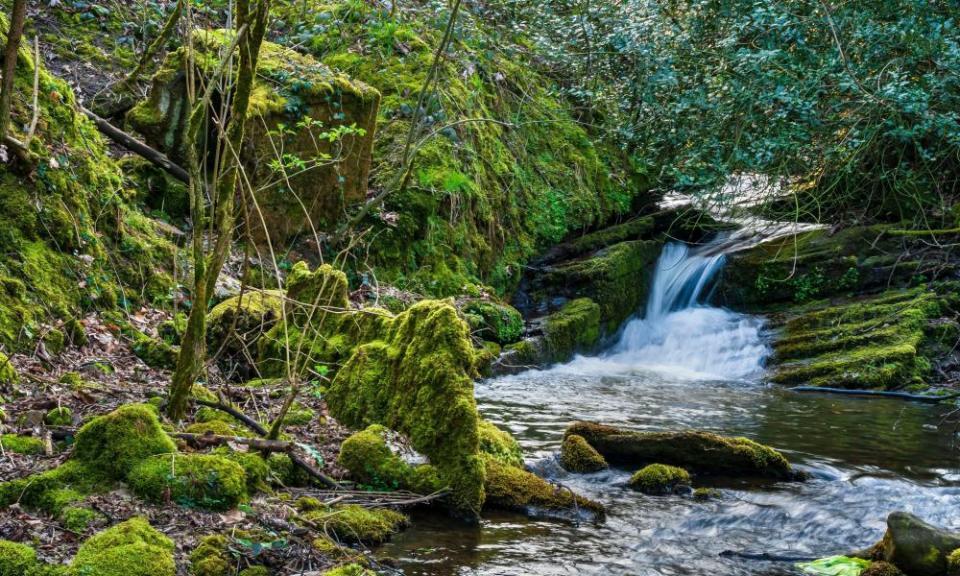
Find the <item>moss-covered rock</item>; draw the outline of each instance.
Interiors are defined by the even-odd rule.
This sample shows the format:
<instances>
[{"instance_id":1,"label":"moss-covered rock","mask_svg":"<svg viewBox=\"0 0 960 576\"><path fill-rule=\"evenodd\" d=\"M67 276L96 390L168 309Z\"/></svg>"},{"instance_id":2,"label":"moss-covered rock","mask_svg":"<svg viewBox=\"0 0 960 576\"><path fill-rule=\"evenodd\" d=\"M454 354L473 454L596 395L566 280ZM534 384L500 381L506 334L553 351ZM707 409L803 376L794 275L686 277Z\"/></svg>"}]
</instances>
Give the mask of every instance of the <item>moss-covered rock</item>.
<instances>
[{"instance_id":1,"label":"moss-covered rock","mask_svg":"<svg viewBox=\"0 0 960 576\"><path fill-rule=\"evenodd\" d=\"M350 563L329 570L323 573L323 576L375 576L376 572L368 569L363 565L358 563Z\"/></svg>"},{"instance_id":2,"label":"moss-covered rock","mask_svg":"<svg viewBox=\"0 0 960 576\"><path fill-rule=\"evenodd\" d=\"M54 426L70 426L73 422L73 415L72 411L69 407L61 406L47 412L44 421L47 425Z\"/></svg>"},{"instance_id":3,"label":"moss-covered rock","mask_svg":"<svg viewBox=\"0 0 960 576\"><path fill-rule=\"evenodd\" d=\"M82 464L74 460L69 460L60 466L53 469L0 484L0 508L18 503L25 507L38 509L55 516L59 515L65 507L82 499L86 492L94 491L101 486L102 478L96 471L90 471Z\"/></svg>"},{"instance_id":4,"label":"moss-covered rock","mask_svg":"<svg viewBox=\"0 0 960 576\"><path fill-rule=\"evenodd\" d=\"M216 534L204 537L189 555L190 563L190 573L194 576L225 576L232 573L233 564L227 550L228 540L222 535Z\"/></svg>"},{"instance_id":5,"label":"moss-covered rock","mask_svg":"<svg viewBox=\"0 0 960 576\"><path fill-rule=\"evenodd\" d=\"M504 464L521 468L524 466L524 461L522 451L516 439L506 431L502 430L492 423L481 419L479 423L480 445L480 452Z\"/></svg>"},{"instance_id":6,"label":"moss-covered rock","mask_svg":"<svg viewBox=\"0 0 960 576\"><path fill-rule=\"evenodd\" d=\"M71 506L64 509L59 518L61 525L68 530L77 533L83 533L94 523L103 518L103 515L92 509L81 506Z\"/></svg>"},{"instance_id":7,"label":"moss-covered rock","mask_svg":"<svg viewBox=\"0 0 960 576\"><path fill-rule=\"evenodd\" d=\"M486 484L486 493L485 508L518 511L534 517L551 517L577 519L580 515L592 520L602 520L606 514L603 505L576 494L569 489L554 485L524 469L506 465L491 458L485 458Z\"/></svg>"},{"instance_id":8,"label":"moss-covered rock","mask_svg":"<svg viewBox=\"0 0 960 576\"><path fill-rule=\"evenodd\" d=\"M582 436L575 434L569 434L564 437L561 447L560 460L562 467L568 471L578 473L587 473L596 472L608 468L608 464L602 455L593 448Z\"/></svg>"},{"instance_id":9,"label":"moss-covered rock","mask_svg":"<svg viewBox=\"0 0 960 576\"><path fill-rule=\"evenodd\" d=\"M282 317L284 292L277 290L247 292L220 302L207 315L207 339L209 349L218 353L220 362L227 365L229 373L242 380L255 375L255 361L257 357L257 343Z\"/></svg>"},{"instance_id":10,"label":"moss-covered rock","mask_svg":"<svg viewBox=\"0 0 960 576\"><path fill-rule=\"evenodd\" d=\"M44 443L42 439L34 437L11 434L3 434L0 438L4 449L11 452L30 455L43 453L44 449Z\"/></svg>"},{"instance_id":11,"label":"moss-covered rock","mask_svg":"<svg viewBox=\"0 0 960 576\"><path fill-rule=\"evenodd\" d=\"M176 570L173 555L174 545L172 541L154 528L144 518L133 518L96 534L85 541L80 547L68 572L68 576L84 576L94 574L98 576L175 576Z\"/></svg>"},{"instance_id":12,"label":"moss-covered rock","mask_svg":"<svg viewBox=\"0 0 960 576\"><path fill-rule=\"evenodd\" d=\"M238 574L238 576L271 576L271 571L267 567L263 566L251 566L241 570Z\"/></svg>"},{"instance_id":13,"label":"moss-covered rock","mask_svg":"<svg viewBox=\"0 0 960 576\"><path fill-rule=\"evenodd\" d=\"M293 235L327 225L349 204L365 199L380 94L375 89L337 73L310 57L270 42L264 42L259 55L258 74L251 96L251 107L246 127L247 139L251 144L243 153L251 185L258 190L258 217L251 219L250 225L255 238L263 240L268 232L277 245ZM186 82L182 73L185 50L181 49L169 53L153 80L149 98L136 106L127 116L128 121L146 137L146 141L175 159L182 159L186 106ZM216 71L219 54L229 43L232 32L221 30L200 30L193 33L193 42L200 55L196 60L200 79ZM338 140L323 137L339 128L345 135ZM304 162L304 166L287 165L292 157ZM284 159L277 159L278 147L283 149ZM302 122L291 121L291 116L295 119L310 118Z\"/></svg>"},{"instance_id":14,"label":"moss-covered rock","mask_svg":"<svg viewBox=\"0 0 960 576\"><path fill-rule=\"evenodd\" d=\"M931 525L917 517L905 512L892 512L887 519L887 531L880 543L875 546L872 553L874 559L891 563L910 576L946 576L951 568L951 563L956 561L954 554L960 546L960 533L949 532Z\"/></svg>"},{"instance_id":15,"label":"moss-covered rock","mask_svg":"<svg viewBox=\"0 0 960 576\"><path fill-rule=\"evenodd\" d=\"M406 525L408 520L403 514L387 509L367 509L357 505L338 505L331 507L323 507L319 509L303 513L301 517L312 525L334 536L339 540L345 542L358 542L373 544L384 542L394 533L398 531Z\"/></svg>"},{"instance_id":16,"label":"moss-covered rock","mask_svg":"<svg viewBox=\"0 0 960 576\"><path fill-rule=\"evenodd\" d=\"M594 349L599 342L601 335L601 307L589 298L580 298L566 303L561 309L548 316L543 323L543 330L546 346L549 356L547 361L563 361L568 359L576 352L585 352Z\"/></svg>"},{"instance_id":17,"label":"moss-covered rock","mask_svg":"<svg viewBox=\"0 0 960 576\"><path fill-rule=\"evenodd\" d=\"M127 480L132 490L142 498L155 502L172 501L185 506L219 510L232 508L247 499L247 487L245 471L239 464L222 456L201 454L174 454L147 457L131 470Z\"/></svg>"},{"instance_id":18,"label":"moss-covered rock","mask_svg":"<svg viewBox=\"0 0 960 576\"><path fill-rule=\"evenodd\" d=\"M436 468L428 464L411 465L392 451L386 440L387 429L379 425L372 425L365 430L354 434L345 440L341 446L338 463L349 471L353 479L365 485L378 489L405 489L422 494L430 494L444 487Z\"/></svg>"},{"instance_id":19,"label":"moss-covered rock","mask_svg":"<svg viewBox=\"0 0 960 576\"><path fill-rule=\"evenodd\" d=\"M448 301L422 301L386 323L381 338L359 346L333 380L326 396L332 415L344 424L358 428L378 423L404 434L418 452L426 455L437 468L443 482L452 488L452 506L466 517L477 518L483 499L483 467L480 457L479 421L473 391L473 378L476 374L476 357L466 325Z\"/></svg>"},{"instance_id":20,"label":"moss-covered rock","mask_svg":"<svg viewBox=\"0 0 960 576\"><path fill-rule=\"evenodd\" d=\"M729 437L700 431L662 432L635 432L589 422L576 422L567 428L565 436L580 435L611 463L634 465L661 463L682 467L699 474L759 477L782 479L793 479L798 477L784 456L776 450L745 438Z\"/></svg>"},{"instance_id":21,"label":"moss-covered rock","mask_svg":"<svg viewBox=\"0 0 960 576\"><path fill-rule=\"evenodd\" d=\"M468 321L475 336L484 340L492 341L502 345L516 342L521 338L524 328L524 321L519 311L509 305L487 300L471 299L462 304L461 309Z\"/></svg>"},{"instance_id":22,"label":"moss-covered rock","mask_svg":"<svg viewBox=\"0 0 960 576\"><path fill-rule=\"evenodd\" d=\"M860 573L860 576L904 576L904 573L894 565L883 561L879 561L877 562L872 562L864 571Z\"/></svg>"},{"instance_id":23,"label":"moss-covered rock","mask_svg":"<svg viewBox=\"0 0 960 576\"><path fill-rule=\"evenodd\" d=\"M948 564L947 576L960 576L960 548L956 548L947 558Z\"/></svg>"},{"instance_id":24,"label":"moss-covered rock","mask_svg":"<svg viewBox=\"0 0 960 576\"><path fill-rule=\"evenodd\" d=\"M663 495L672 493L678 488L684 486L689 487L691 483L690 474L682 468L657 463L646 466L632 475L628 483L631 488L650 495Z\"/></svg>"},{"instance_id":25,"label":"moss-covered rock","mask_svg":"<svg viewBox=\"0 0 960 576\"><path fill-rule=\"evenodd\" d=\"M77 432L73 458L100 474L116 480L124 479L135 466L150 456L176 452L176 446L160 425L155 409L151 406L134 404L123 406L106 415L95 418L86 424Z\"/></svg>"},{"instance_id":26,"label":"moss-covered rock","mask_svg":"<svg viewBox=\"0 0 960 576\"><path fill-rule=\"evenodd\" d=\"M0 352L0 389L11 390L19 383L19 375L7 356Z\"/></svg>"},{"instance_id":27,"label":"moss-covered rock","mask_svg":"<svg viewBox=\"0 0 960 576\"><path fill-rule=\"evenodd\" d=\"M28 570L34 567L38 564L36 552L32 547L26 545L5 540L0 540L0 576L24 576Z\"/></svg>"}]
</instances>

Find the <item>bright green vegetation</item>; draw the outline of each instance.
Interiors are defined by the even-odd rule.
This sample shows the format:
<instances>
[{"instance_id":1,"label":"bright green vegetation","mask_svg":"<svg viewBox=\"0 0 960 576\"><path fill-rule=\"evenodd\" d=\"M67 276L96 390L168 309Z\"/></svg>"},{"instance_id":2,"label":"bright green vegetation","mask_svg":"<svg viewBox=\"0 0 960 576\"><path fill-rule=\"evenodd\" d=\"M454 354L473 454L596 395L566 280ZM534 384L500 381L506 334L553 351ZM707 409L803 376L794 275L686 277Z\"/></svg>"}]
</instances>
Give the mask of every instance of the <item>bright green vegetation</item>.
<instances>
[{"instance_id":1,"label":"bright green vegetation","mask_svg":"<svg viewBox=\"0 0 960 576\"><path fill-rule=\"evenodd\" d=\"M932 324L946 313L952 298L943 298L931 289L918 289L886 292L878 296L813 310L790 319L784 327L784 336L775 343L777 370L772 378L777 383L852 388L899 388L924 385L926 377L931 370L929 355L935 355L938 346L950 346L956 339L958 331L955 322Z\"/></svg>"},{"instance_id":2,"label":"bright green vegetation","mask_svg":"<svg viewBox=\"0 0 960 576\"><path fill-rule=\"evenodd\" d=\"M481 339L495 342L499 344L508 344L518 341L523 334L524 322L520 313L509 305L490 301L473 299L467 302L461 309L474 334Z\"/></svg>"},{"instance_id":3,"label":"bright green vegetation","mask_svg":"<svg viewBox=\"0 0 960 576\"><path fill-rule=\"evenodd\" d=\"M960 576L960 547L951 553L947 558L948 566L948 576Z\"/></svg>"},{"instance_id":4,"label":"bright green vegetation","mask_svg":"<svg viewBox=\"0 0 960 576\"><path fill-rule=\"evenodd\" d=\"M567 428L564 436L579 435L610 463L636 465L640 464L661 463L681 467L699 474L745 477L764 477L782 479L796 478L796 474L784 456L772 448L741 437L728 437L706 432L694 431L670 432L636 432L623 430L610 426L588 422L576 422Z\"/></svg>"},{"instance_id":5,"label":"bright green vegetation","mask_svg":"<svg viewBox=\"0 0 960 576\"><path fill-rule=\"evenodd\" d=\"M34 567L37 563L36 553L34 549L29 546L4 540L0 540L0 576L22 576L26 573L28 569Z\"/></svg>"},{"instance_id":6,"label":"bright green vegetation","mask_svg":"<svg viewBox=\"0 0 960 576\"><path fill-rule=\"evenodd\" d=\"M523 454L519 445L515 438L507 432L499 428L491 422L484 420L479 420L479 429L480 451L491 458L504 464L520 468L524 466Z\"/></svg>"},{"instance_id":7,"label":"bright green vegetation","mask_svg":"<svg viewBox=\"0 0 960 576\"><path fill-rule=\"evenodd\" d=\"M125 405L106 415L95 418L83 426L76 435L73 459L87 466L99 476L117 480L122 480L142 461L151 456L176 452L176 446L161 427L154 409L145 405Z\"/></svg>"},{"instance_id":8,"label":"bright green vegetation","mask_svg":"<svg viewBox=\"0 0 960 576\"><path fill-rule=\"evenodd\" d=\"M312 525L344 542L360 542L370 544L380 543L384 541L407 524L407 517L400 513L387 509L367 509L357 505L338 505L331 507L322 507L318 509L307 511L301 514L302 518Z\"/></svg>"},{"instance_id":9,"label":"bright green vegetation","mask_svg":"<svg viewBox=\"0 0 960 576\"><path fill-rule=\"evenodd\" d=\"M190 552L190 573L194 576L223 576L230 573L233 565L227 551L228 541L226 536L215 534L203 538L197 546Z\"/></svg>"},{"instance_id":10,"label":"bright green vegetation","mask_svg":"<svg viewBox=\"0 0 960 576\"><path fill-rule=\"evenodd\" d=\"M632 475L628 483L631 488L649 495L663 495L672 493L681 486L690 486L691 482L690 474L685 469L674 466L654 463L646 466Z\"/></svg>"},{"instance_id":11,"label":"bright green vegetation","mask_svg":"<svg viewBox=\"0 0 960 576\"><path fill-rule=\"evenodd\" d=\"M435 467L428 464L414 466L405 462L391 451L386 440L387 429L379 425L372 425L365 430L354 434L342 443L338 464L349 470L353 479L374 489L405 489L422 494L430 494L444 487Z\"/></svg>"},{"instance_id":12,"label":"bright green vegetation","mask_svg":"<svg viewBox=\"0 0 960 576\"><path fill-rule=\"evenodd\" d=\"M588 512L597 520L603 519L605 512L603 505L578 495L567 489L554 485L526 470L501 463L491 457L484 457L486 476L486 496L484 507L528 513L547 512L571 514L578 510Z\"/></svg>"},{"instance_id":13,"label":"bright green vegetation","mask_svg":"<svg viewBox=\"0 0 960 576\"><path fill-rule=\"evenodd\" d=\"M85 541L80 547L67 574L71 576L83 576L94 573L98 576L174 576L176 572L173 555L174 543L168 538L150 526L144 518L133 518L96 534Z\"/></svg>"},{"instance_id":14,"label":"bright green vegetation","mask_svg":"<svg viewBox=\"0 0 960 576\"><path fill-rule=\"evenodd\" d=\"M19 375L7 356L0 352L0 385L12 389L19 381Z\"/></svg>"},{"instance_id":15,"label":"bright green vegetation","mask_svg":"<svg viewBox=\"0 0 960 576\"><path fill-rule=\"evenodd\" d=\"M581 473L596 472L607 468L608 464L602 455L593 448L582 436L575 434L569 434L564 437L561 447L560 461L563 468L570 472Z\"/></svg>"},{"instance_id":16,"label":"bright green vegetation","mask_svg":"<svg viewBox=\"0 0 960 576\"><path fill-rule=\"evenodd\" d=\"M89 527L89 526L103 517L100 513L89 508L78 506L72 506L63 510L59 519L62 525L67 529L77 533L84 533Z\"/></svg>"},{"instance_id":17,"label":"bright green vegetation","mask_svg":"<svg viewBox=\"0 0 960 576\"><path fill-rule=\"evenodd\" d=\"M134 493L147 500L160 503L170 500L184 506L218 510L229 509L246 500L247 481L244 469L237 463L223 456L200 454L175 454L162 454L145 459L130 471L127 480Z\"/></svg>"},{"instance_id":18,"label":"bright green vegetation","mask_svg":"<svg viewBox=\"0 0 960 576\"><path fill-rule=\"evenodd\" d=\"M44 450L44 443L42 439L29 436L24 436L13 434L4 434L0 437L4 450L16 453L29 455L34 454L41 454Z\"/></svg>"},{"instance_id":19,"label":"bright green vegetation","mask_svg":"<svg viewBox=\"0 0 960 576\"><path fill-rule=\"evenodd\" d=\"M357 563L346 564L324 572L323 576L374 576L376 573Z\"/></svg>"}]
</instances>

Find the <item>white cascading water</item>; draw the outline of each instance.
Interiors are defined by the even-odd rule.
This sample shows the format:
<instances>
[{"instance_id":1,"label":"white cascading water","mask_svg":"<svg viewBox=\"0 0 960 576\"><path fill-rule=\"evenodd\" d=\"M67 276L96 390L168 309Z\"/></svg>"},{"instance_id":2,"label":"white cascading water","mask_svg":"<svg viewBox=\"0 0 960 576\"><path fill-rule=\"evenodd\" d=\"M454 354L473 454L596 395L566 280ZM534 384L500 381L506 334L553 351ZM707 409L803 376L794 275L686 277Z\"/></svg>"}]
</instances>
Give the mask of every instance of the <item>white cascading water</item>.
<instances>
[{"instance_id":1,"label":"white cascading water","mask_svg":"<svg viewBox=\"0 0 960 576\"><path fill-rule=\"evenodd\" d=\"M714 276L724 265L724 252L721 240L694 250L682 243L672 243L665 246L658 261L649 298L644 316L630 321L625 327L619 340L606 355L596 358L578 358L567 367L577 370L627 371L645 369L667 372L681 377L710 378L729 380L745 379L762 371L763 362L770 350L761 337L763 323L761 319L704 304Z\"/></svg>"}]
</instances>

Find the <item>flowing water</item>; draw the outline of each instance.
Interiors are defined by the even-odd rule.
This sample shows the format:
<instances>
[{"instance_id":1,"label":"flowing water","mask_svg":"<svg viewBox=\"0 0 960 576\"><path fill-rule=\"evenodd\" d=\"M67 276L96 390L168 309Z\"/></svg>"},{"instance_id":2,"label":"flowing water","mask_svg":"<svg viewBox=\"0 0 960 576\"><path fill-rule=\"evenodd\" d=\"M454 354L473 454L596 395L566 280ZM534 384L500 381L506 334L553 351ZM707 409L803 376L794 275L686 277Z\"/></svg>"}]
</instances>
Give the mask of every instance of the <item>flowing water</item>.
<instances>
[{"instance_id":1,"label":"flowing water","mask_svg":"<svg viewBox=\"0 0 960 576\"><path fill-rule=\"evenodd\" d=\"M537 521L510 514L487 516L480 527L460 526L441 516L418 516L411 529L386 546L382 553L395 557L407 575L618 574L661 576L795 574L792 562L765 562L720 556L721 552L772 553L787 556L825 556L871 545L883 534L885 515L894 510L908 510L938 525L960 529L960 466L954 426L942 422L947 408L892 400L868 400L825 395L800 395L761 383L764 359L769 350L763 320L706 305L713 275L723 264L723 253L716 244L693 252L680 244L666 246L658 264L650 300L642 317L631 321L608 352L596 357L578 357L568 364L479 383L476 394L482 415L516 435L524 450L528 465L549 478L608 505L608 521L599 525ZM651 497L632 492L624 485L633 470L617 469L586 475L567 474L555 463L564 427L581 418L639 430L701 429L746 437L780 448L795 465L814 476L805 483L756 483L732 480L715 482L720 496L702 503L681 496Z\"/></svg>"}]
</instances>

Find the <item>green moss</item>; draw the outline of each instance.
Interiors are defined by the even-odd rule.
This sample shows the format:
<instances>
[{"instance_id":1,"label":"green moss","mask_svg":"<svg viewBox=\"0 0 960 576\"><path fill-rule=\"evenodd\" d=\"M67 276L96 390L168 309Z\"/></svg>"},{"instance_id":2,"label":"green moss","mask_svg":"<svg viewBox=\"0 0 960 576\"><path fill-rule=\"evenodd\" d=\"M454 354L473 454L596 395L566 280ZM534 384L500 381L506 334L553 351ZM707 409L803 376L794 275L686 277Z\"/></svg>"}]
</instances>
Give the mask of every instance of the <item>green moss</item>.
<instances>
[{"instance_id":1,"label":"green moss","mask_svg":"<svg viewBox=\"0 0 960 576\"><path fill-rule=\"evenodd\" d=\"M89 574L100 576L175 576L176 570L173 555L174 545L171 540L156 530L144 518L133 518L96 534L82 543L67 573L71 576L83 576Z\"/></svg>"},{"instance_id":2,"label":"green moss","mask_svg":"<svg viewBox=\"0 0 960 576\"><path fill-rule=\"evenodd\" d=\"M194 576L224 576L232 573L233 564L227 551L228 543L227 539L221 535L211 535L203 538L194 550L190 554L190 573Z\"/></svg>"},{"instance_id":3,"label":"green moss","mask_svg":"<svg viewBox=\"0 0 960 576\"><path fill-rule=\"evenodd\" d=\"M355 563L340 566L327 571L323 573L323 576L375 576L376 572L369 570L362 565Z\"/></svg>"},{"instance_id":4,"label":"green moss","mask_svg":"<svg viewBox=\"0 0 960 576\"><path fill-rule=\"evenodd\" d=\"M462 311L466 316L475 335L481 339L488 340L501 344L508 344L518 341L523 334L524 326L523 317L516 309L508 305L490 301L473 299L462 306Z\"/></svg>"},{"instance_id":5,"label":"green moss","mask_svg":"<svg viewBox=\"0 0 960 576\"><path fill-rule=\"evenodd\" d=\"M580 473L590 473L605 469L609 466L606 461L583 437L576 434L569 434L564 437L561 449L560 461L563 468L571 472Z\"/></svg>"},{"instance_id":6,"label":"green moss","mask_svg":"<svg viewBox=\"0 0 960 576\"><path fill-rule=\"evenodd\" d=\"M219 352L221 363L228 365L234 371L239 371L238 377L245 378L255 374L251 359L257 348L257 341L279 321L283 313L283 292L275 290L249 292L225 300L214 307L207 316L207 337L209 349Z\"/></svg>"},{"instance_id":7,"label":"green moss","mask_svg":"<svg viewBox=\"0 0 960 576\"><path fill-rule=\"evenodd\" d=\"M676 488L683 486L690 486L691 482L690 474L682 468L661 464L650 464L633 474L628 483L631 488L650 495L661 495L673 493Z\"/></svg>"},{"instance_id":8,"label":"green moss","mask_svg":"<svg viewBox=\"0 0 960 576\"><path fill-rule=\"evenodd\" d=\"M271 574L270 570L264 566L252 566L241 570L238 574L238 576L270 576Z\"/></svg>"},{"instance_id":9,"label":"green moss","mask_svg":"<svg viewBox=\"0 0 960 576\"><path fill-rule=\"evenodd\" d=\"M67 507L62 512L59 519L62 525L68 530L78 533L82 533L86 531L90 525L103 517L100 513L92 509L84 507Z\"/></svg>"},{"instance_id":10,"label":"green moss","mask_svg":"<svg viewBox=\"0 0 960 576\"><path fill-rule=\"evenodd\" d=\"M76 435L73 458L104 476L117 480L124 479L135 466L150 456L176 452L176 446L161 427L155 410L145 405L125 405L106 415L95 418L83 426Z\"/></svg>"},{"instance_id":11,"label":"green moss","mask_svg":"<svg viewBox=\"0 0 960 576\"><path fill-rule=\"evenodd\" d=\"M485 507L499 509L519 511L527 513L539 511L574 514L578 510L589 512L596 519L603 519L605 512L603 505L575 494L571 490L556 486L523 469L503 464L490 458L485 458L486 482L486 496Z\"/></svg>"},{"instance_id":12,"label":"green moss","mask_svg":"<svg viewBox=\"0 0 960 576\"><path fill-rule=\"evenodd\" d=\"M89 470L82 464L74 460L69 460L59 467L37 474L0 484L0 507L5 507L17 503L29 508L39 509L55 516L59 515L66 506L82 499L84 494L104 489L101 476L96 470Z\"/></svg>"},{"instance_id":13,"label":"green moss","mask_svg":"<svg viewBox=\"0 0 960 576\"><path fill-rule=\"evenodd\" d=\"M960 576L960 547L948 555L947 560L948 567L947 568L947 576Z\"/></svg>"},{"instance_id":14,"label":"green moss","mask_svg":"<svg viewBox=\"0 0 960 576\"><path fill-rule=\"evenodd\" d=\"M209 434L225 436L234 436L238 434L231 424L222 420L213 420L206 422L199 422L192 424L185 429L185 432L199 435Z\"/></svg>"},{"instance_id":15,"label":"green moss","mask_svg":"<svg viewBox=\"0 0 960 576\"><path fill-rule=\"evenodd\" d=\"M860 573L860 576L904 576L903 572L893 564L883 561L878 561L876 562L872 562L865 570ZM949 572L947 576L953 576Z\"/></svg>"},{"instance_id":16,"label":"green moss","mask_svg":"<svg viewBox=\"0 0 960 576\"><path fill-rule=\"evenodd\" d=\"M315 411L311 408L295 401L290 407L289 411L284 418L284 424L287 425L300 426L307 425L314 421L317 416Z\"/></svg>"},{"instance_id":17,"label":"green moss","mask_svg":"<svg viewBox=\"0 0 960 576\"><path fill-rule=\"evenodd\" d=\"M154 368L171 370L175 368L178 354L178 348L173 346L162 340L151 337L135 329L131 329L125 332L133 339L132 348L135 354L149 366Z\"/></svg>"},{"instance_id":18,"label":"green moss","mask_svg":"<svg viewBox=\"0 0 960 576\"><path fill-rule=\"evenodd\" d=\"M543 326L544 336L552 358L557 361L567 360L574 353L578 351L588 351L595 347L600 340L601 312L600 306L588 298L581 298L569 302L560 310L548 316Z\"/></svg>"},{"instance_id":19,"label":"green moss","mask_svg":"<svg viewBox=\"0 0 960 576\"><path fill-rule=\"evenodd\" d=\"M238 464L222 456L199 454L170 454L150 457L144 460L132 469L128 477L128 483L134 492L145 499L161 503L169 500L184 506L218 510L230 509L247 499L247 487L245 470Z\"/></svg>"},{"instance_id":20,"label":"green moss","mask_svg":"<svg viewBox=\"0 0 960 576\"><path fill-rule=\"evenodd\" d=\"M19 375L7 356L0 352L0 386L8 389L13 387L19 383Z\"/></svg>"},{"instance_id":21,"label":"green moss","mask_svg":"<svg viewBox=\"0 0 960 576\"><path fill-rule=\"evenodd\" d=\"M5 434L0 437L4 450L16 453L29 455L36 454L44 453L44 443L42 439L28 436L24 436L13 434Z\"/></svg>"},{"instance_id":22,"label":"green moss","mask_svg":"<svg viewBox=\"0 0 960 576\"><path fill-rule=\"evenodd\" d=\"M754 476L784 479L790 479L796 476L789 463L781 453L772 448L742 437L728 437L702 431L658 432L634 432L589 422L576 422L567 428L565 436L580 435L610 463L634 465L641 464L662 463L685 468L696 473L738 476Z\"/></svg>"},{"instance_id":23,"label":"green moss","mask_svg":"<svg viewBox=\"0 0 960 576\"><path fill-rule=\"evenodd\" d=\"M249 452L234 452L224 447L215 450L214 453L221 455L237 463L243 468L246 478L248 494L254 494L261 491L266 491L270 488L269 483L271 472L270 464L259 453Z\"/></svg>"},{"instance_id":24,"label":"green moss","mask_svg":"<svg viewBox=\"0 0 960 576\"><path fill-rule=\"evenodd\" d=\"M476 374L476 356L466 326L448 301L422 301L384 324L382 338L359 346L333 380L325 398L333 416L343 424L359 428L379 423L408 437L414 449L427 456L437 469L443 482L452 488L452 506L465 516L476 518L483 500L483 468L479 455L479 421L473 391L473 378Z\"/></svg>"},{"instance_id":25,"label":"green moss","mask_svg":"<svg viewBox=\"0 0 960 576\"><path fill-rule=\"evenodd\" d=\"M367 509L357 505L338 505L331 508L325 508L303 513L302 517L313 525L344 542L359 542L371 544L383 542L407 524L407 518L403 514L387 509Z\"/></svg>"},{"instance_id":26,"label":"green moss","mask_svg":"<svg viewBox=\"0 0 960 576\"><path fill-rule=\"evenodd\" d=\"M0 576L22 576L26 573L28 569L35 567L38 563L35 550L29 546L5 540L0 540Z\"/></svg>"},{"instance_id":27,"label":"green moss","mask_svg":"<svg viewBox=\"0 0 960 576\"><path fill-rule=\"evenodd\" d=\"M49 410L43 421L48 425L53 426L68 426L72 424L73 420L73 414L71 409L64 406L63 406Z\"/></svg>"},{"instance_id":28,"label":"green moss","mask_svg":"<svg viewBox=\"0 0 960 576\"><path fill-rule=\"evenodd\" d=\"M87 387L87 384L78 372L69 371L62 374L58 380L61 384L65 384L74 390L79 390Z\"/></svg>"},{"instance_id":29,"label":"green moss","mask_svg":"<svg viewBox=\"0 0 960 576\"><path fill-rule=\"evenodd\" d=\"M426 464L415 466L408 464L392 452L386 441L387 429L379 425L372 425L365 430L352 435L344 441L341 447L338 463L349 471L354 480L374 489L382 490L405 489L422 494L431 494L443 487L435 467Z\"/></svg>"},{"instance_id":30,"label":"green moss","mask_svg":"<svg viewBox=\"0 0 960 576\"><path fill-rule=\"evenodd\" d=\"M524 466L522 451L515 438L507 432L500 429L491 422L484 420L479 420L480 452L504 464L521 468Z\"/></svg>"},{"instance_id":31,"label":"green moss","mask_svg":"<svg viewBox=\"0 0 960 576\"><path fill-rule=\"evenodd\" d=\"M716 499L720 497L722 493L718 490L713 488L700 487L693 490L693 500L701 502Z\"/></svg>"}]
</instances>

